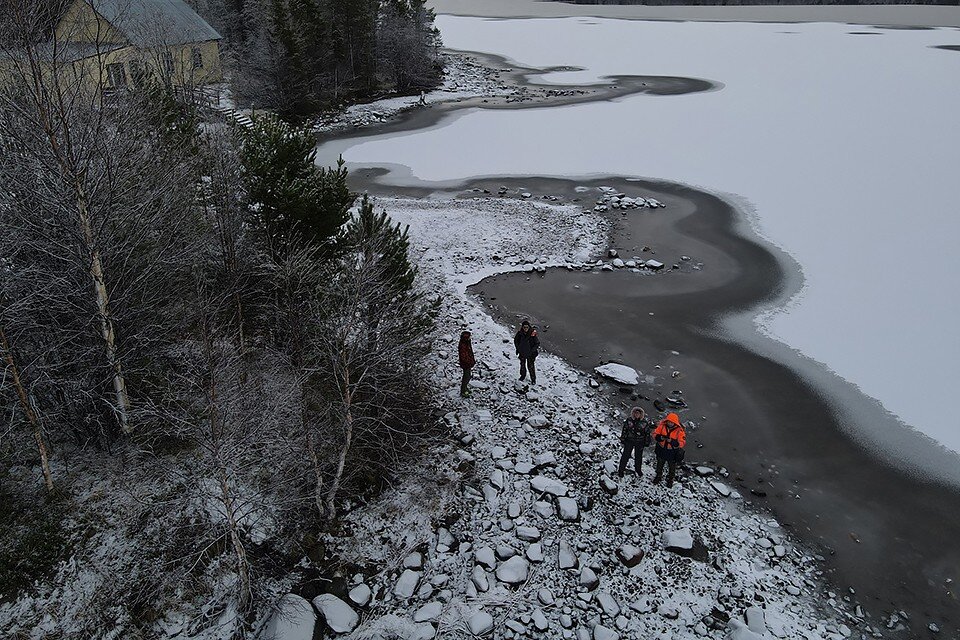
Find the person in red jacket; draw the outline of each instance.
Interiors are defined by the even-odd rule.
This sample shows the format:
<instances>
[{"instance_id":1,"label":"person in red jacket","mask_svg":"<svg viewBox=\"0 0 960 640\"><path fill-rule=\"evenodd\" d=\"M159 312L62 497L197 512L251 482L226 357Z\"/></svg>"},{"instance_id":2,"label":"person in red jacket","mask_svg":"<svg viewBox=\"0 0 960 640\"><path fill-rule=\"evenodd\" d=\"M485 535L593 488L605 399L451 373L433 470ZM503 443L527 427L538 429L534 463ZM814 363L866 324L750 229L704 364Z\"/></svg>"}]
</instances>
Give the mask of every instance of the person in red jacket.
<instances>
[{"instance_id":1,"label":"person in red jacket","mask_svg":"<svg viewBox=\"0 0 960 640\"><path fill-rule=\"evenodd\" d=\"M654 432L655 452L657 460L656 465L656 473L653 483L657 484L661 481L664 464L668 464L667 488L672 487L675 476L677 465L683 458L686 441L685 431L676 413L668 413L666 417L659 422Z\"/></svg>"},{"instance_id":2,"label":"person in red jacket","mask_svg":"<svg viewBox=\"0 0 960 640\"><path fill-rule=\"evenodd\" d=\"M460 395L464 397L470 397L469 383L471 378L471 371L476 363L471 340L471 332L467 331L462 331L458 348L459 358L459 364L463 371L461 383Z\"/></svg>"}]
</instances>

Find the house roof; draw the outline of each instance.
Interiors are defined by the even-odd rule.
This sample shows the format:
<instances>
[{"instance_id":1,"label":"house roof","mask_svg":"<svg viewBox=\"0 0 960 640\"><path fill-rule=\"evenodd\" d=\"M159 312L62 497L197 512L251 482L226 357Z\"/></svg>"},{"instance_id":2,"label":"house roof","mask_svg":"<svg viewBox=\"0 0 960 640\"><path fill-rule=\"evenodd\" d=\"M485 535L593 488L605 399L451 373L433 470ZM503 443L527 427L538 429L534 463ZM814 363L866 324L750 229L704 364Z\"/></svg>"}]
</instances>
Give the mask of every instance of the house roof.
<instances>
[{"instance_id":1,"label":"house roof","mask_svg":"<svg viewBox=\"0 0 960 640\"><path fill-rule=\"evenodd\" d=\"M221 35L182 0L82 0L91 6L104 19L123 33L132 44L138 47L149 47L165 45L177 45L221 39Z\"/></svg>"}]
</instances>

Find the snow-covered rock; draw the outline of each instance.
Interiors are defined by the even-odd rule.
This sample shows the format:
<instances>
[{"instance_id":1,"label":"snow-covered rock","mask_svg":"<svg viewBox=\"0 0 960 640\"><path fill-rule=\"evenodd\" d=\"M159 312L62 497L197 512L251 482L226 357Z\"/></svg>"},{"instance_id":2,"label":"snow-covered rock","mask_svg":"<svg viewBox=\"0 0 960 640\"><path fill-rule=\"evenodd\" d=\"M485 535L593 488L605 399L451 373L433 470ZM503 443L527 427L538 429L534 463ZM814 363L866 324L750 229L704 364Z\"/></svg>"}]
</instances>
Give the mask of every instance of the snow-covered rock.
<instances>
[{"instance_id":1,"label":"snow-covered rock","mask_svg":"<svg viewBox=\"0 0 960 640\"><path fill-rule=\"evenodd\" d=\"M595 368L594 371L598 374L622 384L633 386L639 384L639 372L631 367L621 364L611 362Z\"/></svg>"},{"instance_id":2,"label":"snow-covered rock","mask_svg":"<svg viewBox=\"0 0 960 640\"><path fill-rule=\"evenodd\" d=\"M359 623L359 616L347 603L332 594L320 594L313 599L313 605L318 611L332 631L339 633L348 633L354 630Z\"/></svg>"},{"instance_id":3,"label":"snow-covered rock","mask_svg":"<svg viewBox=\"0 0 960 640\"><path fill-rule=\"evenodd\" d=\"M295 594L286 594L280 600L275 611L271 614L264 627L262 633L263 637L272 640L312 640L317 617L313 606L305 599Z\"/></svg>"},{"instance_id":4,"label":"snow-covered rock","mask_svg":"<svg viewBox=\"0 0 960 640\"><path fill-rule=\"evenodd\" d=\"M469 618L467 625L469 632L475 636L484 636L489 634L493 631L494 625L494 620L490 614L484 611L478 611Z\"/></svg>"},{"instance_id":5,"label":"snow-covered rock","mask_svg":"<svg viewBox=\"0 0 960 640\"><path fill-rule=\"evenodd\" d=\"M543 476L536 476L530 479L531 488L538 493L543 493L559 497L567 495L568 491L567 487L560 481Z\"/></svg>"},{"instance_id":6,"label":"snow-covered rock","mask_svg":"<svg viewBox=\"0 0 960 640\"><path fill-rule=\"evenodd\" d=\"M424 605L415 611L413 615L414 622L426 622L434 620L439 617L443 609L443 604L440 602L431 602Z\"/></svg>"},{"instance_id":7,"label":"snow-covered rock","mask_svg":"<svg viewBox=\"0 0 960 640\"><path fill-rule=\"evenodd\" d=\"M406 569L401 575L394 587L393 594L402 599L409 599L415 594L419 585L421 578L421 574L411 569Z\"/></svg>"},{"instance_id":8,"label":"snow-covered rock","mask_svg":"<svg viewBox=\"0 0 960 640\"><path fill-rule=\"evenodd\" d=\"M372 598L372 591L368 585L361 583L352 588L348 594L349 599L360 607L366 607L370 602Z\"/></svg>"},{"instance_id":9,"label":"snow-covered rock","mask_svg":"<svg viewBox=\"0 0 960 640\"><path fill-rule=\"evenodd\" d=\"M684 528L679 530L667 531L662 534L662 539L663 545L666 550L691 550L693 547L693 538L689 528Z\"/></svg>"},{"instance_id":10,"label":"snow-covered rock","mask_svg":"<svg viewBox=\"0 0 960 640\"><path fill-rule=\"evenodd\" d=\"M640 548L629 544L623 544L616 551L616 555L620 562L629 568L636 566L643 559L644 553Z\"/></svg>"},{"instance_id":11,"label":"snow-covered rock","mask_svg":"<svg viewBox=\"0 0 960 640\"><path fill-rule=\"evenodd\" d=\"M508 584L518 584L526 581L528 575L529 567L529 562L520 556L514 556L503 563L497 568L496 573L497 579Z\"/></svg>"},{"instance_id":12,"label":"snow-covered rock","mask_svg":"<svg viewBox=\"0 0 960 640\"><path fill-rule=\"evenodd\" d=\"M763 636L757 634L750 630L744 623L738 620L731 619L727 625L728 632L724 640L764 640Z\"/></svg>"}]
</instances>

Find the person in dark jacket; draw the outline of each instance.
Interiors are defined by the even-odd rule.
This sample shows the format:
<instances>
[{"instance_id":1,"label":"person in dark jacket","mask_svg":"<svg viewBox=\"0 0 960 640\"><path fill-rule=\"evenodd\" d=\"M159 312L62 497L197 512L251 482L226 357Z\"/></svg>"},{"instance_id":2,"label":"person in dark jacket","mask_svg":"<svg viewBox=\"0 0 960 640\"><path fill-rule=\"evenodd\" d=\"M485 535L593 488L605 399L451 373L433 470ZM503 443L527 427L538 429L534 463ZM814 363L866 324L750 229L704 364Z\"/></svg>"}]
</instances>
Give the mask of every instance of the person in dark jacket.
<instances>
[{"instance_id":1,"label":"person in dark jacket","mask_svg":"<svg viewBox=\"0 0 960 640\"><path fill-rule=\"evenodd\" d=\"M676 413L668 413L666 417L659 422L654 432L654 439L656 443L656 473L653 483L657 484L661 481L664 464L668 464L667 488L672 487L678 463L682 461L686 440L685 431Z\"/></svg>"},{"instance_id":2,"label":"person in dark jacket","mask_svg":"<svg viewBox=\"0 0 960 640\"><path fill-rule=\"evenodd\" d=\"M638 477L642 476L641 464L643 448L651 443L651 424L645 420L645 413L641 407L633 407L630 416L624 421L620 438L623 448L618 470L618 476L622 479L632 452L634 456L634 468Z\"/></svg>"},{"instance_id":3,"label":"person in dark jacket","mask_svg":"<svg viewBox=\"0 0 960 640\"><path fill-rule=\"evenodd\" d=\"M526 377L528 369L530 375L531 383L536 385L536 379L535 360L538 354L540 344L537 329L531 326L529 320L524 320L514 338L516 353L520 361L520 380L523 381Z\"/></svg>"},{"instance_id":4,"label":"person in dark jacket","mask_svg":"<svg viewBox=\"0 0 960 640\"><path fill-rule=\"evenodd\" d=\"M469 387L469 383L471 378L471 372L476 363L471 340L471 332L467 331L462 331L458 348L459 358L459 364L463 371L461 383L460 395L467 398L471 395Z\"/></svg>"}]
</instances>

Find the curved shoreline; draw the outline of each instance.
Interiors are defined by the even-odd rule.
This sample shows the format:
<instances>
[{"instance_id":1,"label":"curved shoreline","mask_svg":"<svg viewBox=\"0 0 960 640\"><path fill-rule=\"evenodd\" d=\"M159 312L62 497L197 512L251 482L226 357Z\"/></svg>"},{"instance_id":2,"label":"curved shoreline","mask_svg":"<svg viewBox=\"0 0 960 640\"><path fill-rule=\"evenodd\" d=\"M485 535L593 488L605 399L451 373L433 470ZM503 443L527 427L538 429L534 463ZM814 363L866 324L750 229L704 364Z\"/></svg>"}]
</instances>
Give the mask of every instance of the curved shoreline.
<instances>
[{"instance_id":1,"label":"curved shoreline","mask_svg":"<svg viewBox=\"0 0 960 640\"><path fill-rule=\"evenodd\" d=\"M864 442L856 442L842 429L847 404L866 405L867 397L852 387L841 400L822 393L816 382L757 344L780 344L757 332L751 321L759 306L780 304L799 291L801 279L791 276L792 257L757 235L741 208L724 198L675 183L623 178L478 177L433 184L413 179L405 167L355 165L351 185L376 195L417 197L494 195L502 184L540 194L562 195L562 203L579 197L575 185L613 185L626 192L663 190L660 200L674 199L671 214L686 200L690 211L673 225L665 225L658 231L675 234L670 241L657 234L657 252L693 253L692 242L709 265L687 289L642 294L644 304L661 305L654 314L662 328L644 337L643 352L630 363L647 372L650 353L670 361L683 372L686 397L700 396L712 405L701 414L710 416L706 428L695 433L694 439L727 457L714 456L741 474L740 487L765 494L757 497L803 540L821 549L837 585L855 588L873 617L905 609L916 622L933 617L947 635L956 627L957 599L946 580L960 563L960 526L951 515L960 507L960 494L893 466L889 457L879 460L875 448L865 462ZM411 111L390 123L334 137L337 141L418 130L455 117L466 108L533 108L615 98L596 94L565 101L484 105L480 98ZM495 291L500 304L489 310L500 321L510 323L518 312L528 313L537 291L524 286L527 274L507 274L486 279L471 290ZM573 301L600 277L609 282L619 274L573 273L559 291L551 285L556 278L551 272L542 305ZM575 366L583 355L574 348L592 328L579 326L568 335L556 327L546 327L551 349ZM730 436L712 427L739 421L760 426L750 446L728 447ZM624 347L604 337L587 337L585 352L623 358ZM599 312L597 303L549 313L575 321ZM734 318L742 327L736 342L720 328L720 318ZM619 248L630 241L629 229L614 232L611 245ZM677 283L672 273L641 281ZM706 380L697 387L686 386L697 371ZM512 288L522 292L513 302L504 293ZM703 311L691 322L690 308ZM757 341L742 339L752 330ZM860 413L877 415L876 406ZM515 72L521 77L533 71L527 69ZM669 355L671 347L680 351L680 356ZM735 408L719 407L716 399ZM786 357L797 357L785 346ZM581 287L573 290L571 276ZM702 210L714 215L691 215Z\"/></svg>"},{"instance_id":2,"label":"curved shoreline","mask_svg":"<svg viewBox=\"0 0 960 640\"><path fill-rule=\"evenodd\" d=\"M661 399L669 390L682 389L693 408L685 418L706 425L690 438L709 452L705 461L730 467L744 493L771 511L803 541L820 549L836 585L855 589L868 612L878 617L902 609L918 620L932 616L945 632L957 626L955 597L944 593L950 572L960 561L960 550L949 544L960 536L960 526L951 515L960 509L960 494L865 453L863 444L846 437L835 404L798 371L734 341L720 329L720 318L738 313L753 314L760 305L774 304L794 294L784 263L789 258L749 231L741 213L726 199L675 183L617 178L484 177L440 184L412 183L402 187L379 182L384 172L361 172L358 181L376 195L475 197L485 189L493 199L500 186L558 197L562 204L584 197L574 187L609 185L626 192L652 195L671 206L653 213L630 212L625 225L617 213L611 245L626 255L636 254L634 236L641 233L664 263L685 253L706 264L702 271L671 272L648 277L625 273L549 272L543 280L516 273L492 276L469 288L486 302L487 311L501 323L512 324L518 314L529 315L542 324L547 348L588 373L600 360L581 362L586 354L602 354L601 360L622 359L646 372L658 364L681 371L682 379L657 379ZM653 320L644 322L642 335L631 335L635 351L611 338L613 328L602 320L617 308L640 303L643 309L625 320L638 323L653 308ZM751 429L751 437L743 442L729 427L738 418ZM646 228L631 228L636 221L650 223ZM930 539L945 543L930 549ZM640 404L656 412L650 401ZM649 394L648 384L637 389Z\"/></svg>"},{"instance_id":3,"label":"curved shoreline","mask_svg":"<svg viewBox=\"0 0 960 640\"><path fill-rule=\"evenodd\" d=\"M672 76L626 75L603 76L594 84L553 84L536 82L535 78L552 73L579 70L569 67L538 68L526 66L504 57L493 54L444 49L444 51L457 55L468 55L500 73L502 82L521 89L519 95L499 96L481 96L457 99L404 110L387 121L347 130L336 130L318 133L317 140L320 145L333 143L340 145L356 138L400 133L430 128L462 111L470 109L506 110L543 108L611 101L641 94L660 96L676 95L721 90L724 84L713 80Z\"/></svg>"}]
</instances>

